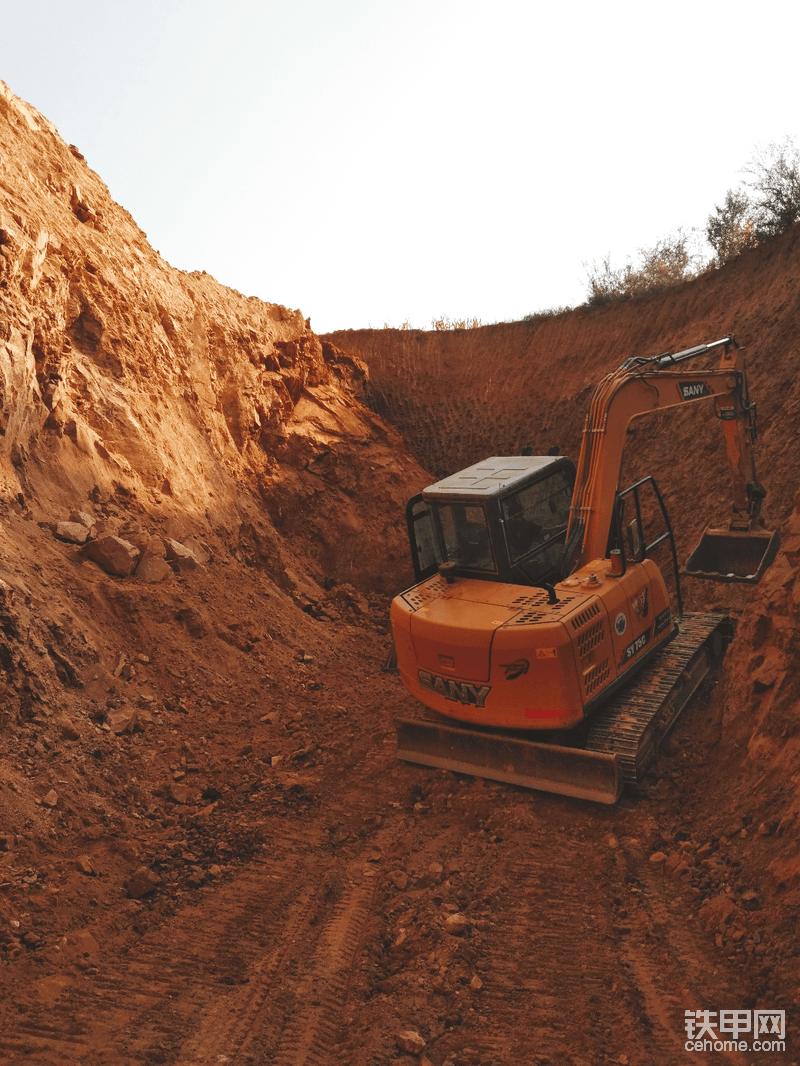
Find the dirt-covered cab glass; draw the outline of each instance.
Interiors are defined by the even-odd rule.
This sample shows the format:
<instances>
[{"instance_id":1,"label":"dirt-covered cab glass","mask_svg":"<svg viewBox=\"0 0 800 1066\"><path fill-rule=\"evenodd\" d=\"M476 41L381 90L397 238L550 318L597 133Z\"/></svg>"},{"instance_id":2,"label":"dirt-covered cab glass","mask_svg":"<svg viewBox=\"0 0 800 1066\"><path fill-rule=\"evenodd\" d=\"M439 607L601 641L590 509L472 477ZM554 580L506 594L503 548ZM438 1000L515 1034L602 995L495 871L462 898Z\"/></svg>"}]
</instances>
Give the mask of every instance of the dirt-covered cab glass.
<instances>
[{"instance_id":1,"label":"dirt-covered cab glass","mask_svg":"<svg viewBox=\"0 0 800 1066\"><path fill-rule=\"evenodd\" d=\"M466 569L493 572L496 568L484 507L476 504L456 503L450 504L438 503L437 508L447 559L457 563Z\"/></svg>"},{"instance_id":2,"label":"dirt-covered cab glass","mask_svg":"<svg viewBox=\"0 0 800 1066\"><path fill-rule=\"evenodd\" d=\"M543 573L557 565L563 552L563 541L568 520L572 491L572 478L567 471L561 469L548 478L527 487L501 501L502 512L510 562L523 565L526 571L531 567Z\"/></svg>"}]
</instances>

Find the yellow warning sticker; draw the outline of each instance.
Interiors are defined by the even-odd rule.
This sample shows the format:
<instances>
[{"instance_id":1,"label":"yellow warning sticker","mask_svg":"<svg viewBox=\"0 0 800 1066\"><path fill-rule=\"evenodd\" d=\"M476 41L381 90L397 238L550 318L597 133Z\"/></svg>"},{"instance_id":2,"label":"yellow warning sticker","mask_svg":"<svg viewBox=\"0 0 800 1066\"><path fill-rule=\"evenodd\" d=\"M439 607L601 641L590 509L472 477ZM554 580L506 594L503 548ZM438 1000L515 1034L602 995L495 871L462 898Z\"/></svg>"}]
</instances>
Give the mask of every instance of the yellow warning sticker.
<instances>
[{"instance_id":1,"label":"yellow warning sticker","mask_svg":"<svg viewBox=\"0 0 800 1066\"><path fill-rule=\"evenodd\" d=\"M537 651L537 658L557 658L557 652L555 648L538 648Z\"/></svg>"}]
</instances>

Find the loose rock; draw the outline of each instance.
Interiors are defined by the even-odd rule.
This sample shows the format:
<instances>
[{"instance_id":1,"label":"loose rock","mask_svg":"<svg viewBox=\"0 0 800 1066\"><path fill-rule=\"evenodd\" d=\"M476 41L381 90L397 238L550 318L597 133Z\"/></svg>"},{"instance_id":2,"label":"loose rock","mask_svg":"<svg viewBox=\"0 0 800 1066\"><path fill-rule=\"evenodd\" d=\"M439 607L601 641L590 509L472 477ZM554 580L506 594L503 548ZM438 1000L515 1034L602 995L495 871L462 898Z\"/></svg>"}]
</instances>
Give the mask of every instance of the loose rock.
<instances>
[{"instance_id":1,"label":"loose rock","mask_svg":"<svg viewBox=\"0 0 800 1066\"><path fill-rule=\"evenodd\" d=\"M114 734L119 735L132 732L138 723L138 719L136 709L129 707L123 707L109 711L105 718L105 723Z\"/></svg>"},{"instance_id":2,"label":"loose rock","mask_svg":"<svg viewBox=\"0 0 800 1066\"><path fill-rule=\"evenodd\" d=\"M741 905L747 910L756 910L760 908L760 902L757 893L752 890L743 891L741 898Z\"/></svg>"},{"instance_id":3,"label":"loose rock","mask_svg":"<svg viewBox=\"0 0 800 1066\"><path fill-rule=\"evenodd\" d=\"M189 537L183 541L184 548L190 551L196 559L199 565L206 565L211 559L211 554L206 544L195 537Z\"/></svg>"},{"instance_id":4,"label":"loose rock","mask_svg":"<svg viewBox=\"0 0 800 1066\"><path fill-rule=\"evenodd\" d=\"M55 536L59 539L69 542L83 545L87 541L89 534L89 530L84 524L70 521L62 521L57 523L55 530Z\"/></svg>"},{"instance_id":5,"label":"loose rock","mask_svg":"<svg viewBox=\"0 0 800 1066\"><path fill-rule=\"evenodd\" d=\"M86 512L78 510L70 512L69 522L72 523L83 525L86 529L91 531L96 525L96 521L94 517Z\"/></svg>"},{"instance_id":6,"label":"loose rock","mask_svg":"<svg viewBox=\"0 0 800 1066\"><path fill-rule=\"evenodd\" d=\"M73 741L79 740L81 735L79 731L69 719L63 718L58 723L58 728L62 737L66 740Z\"/></svg>"},{"instance_id":7,"label":"loose rock","mask_svg":"<svg viewBox=\"0 0 800 1066\"><path fill-rule=\"evenodd\" d=\"M193 552L175 540L167 539L165 542L165 556L168 563L175 572L185 571L195 569L198 565L198 561Z\"/></svg>"},{"instance_id":8,"label":"loose rock","mask_svg":"<svg viewBox=\"0 0 800 1066\"><path fill-rule=\"evenodd\" d=\"M104 536L97 540L88 542L81 550L81 554L94 562L111 575L121 577L129 577L133 572L139 559L139 551L134 545L116 536Z\"/></svg>"},{"instance_id":9,"label":"loose rock","mask_svg":"<svg viewBox=\"0 0 800 1066\"><path fill-rule=\"evenodd\" d=\"M142 557L135 571L136 578L144 582L153 584L158 583L172 577L173 571L164 558L148 551Z\"/></svg>"},{"instance_id":10,"label":"loose rock","mask_svg":"<svg viewBox=\"0 0 800 1066\"><path fill-rule=\"evenodd\" d=\"M156 873L145 866L140 866L127 884L127 892L128 898L134 899L138 899L142 898L155 890L160 883L160 878Z\"/></svg>"},{"instance_id":11,"label":"loose rock","mask_svg":"<svg viewBox=\"0 0 800 1066\"><path fill-rule=\"evenodd\" d=\"M417 1031L405 1030L396 1034L395 1043L399 1049L419 1056L424 1050L426 1046L426 1042Z\"/></svg>"},{"instance_id":12,"label":"loose rock","mask_svg":"<svg viewBox=\"0 0 800 1066\"><path fill-rule=\"evenodd\" d=\"M469 919L463 914L456 912L448 917L444 923L445 931L453 935L460 935L469 927L470 923Z\"/></svg>"}]
</instances>

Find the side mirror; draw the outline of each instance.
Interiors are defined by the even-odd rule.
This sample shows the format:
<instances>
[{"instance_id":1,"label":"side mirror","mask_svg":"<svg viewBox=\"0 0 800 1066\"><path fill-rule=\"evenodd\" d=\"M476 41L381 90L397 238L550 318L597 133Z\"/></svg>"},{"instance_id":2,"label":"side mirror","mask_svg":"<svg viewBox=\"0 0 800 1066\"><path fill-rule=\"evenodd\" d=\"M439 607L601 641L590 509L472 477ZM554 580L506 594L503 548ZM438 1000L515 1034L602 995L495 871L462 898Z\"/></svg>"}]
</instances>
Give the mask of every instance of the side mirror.
<instances>
[{"instance_id":1,"label":"side mirror","mask_svg":"<svg viewBox=\"0 0 800 1066\"><path fill-rule=\"evenodd\" d=\"M633 560L638 560L642 552L643 548L640 526L636 518L627 526L626 533L626 539L628 547L628 555Z\"/></svg>"}]
</instances>

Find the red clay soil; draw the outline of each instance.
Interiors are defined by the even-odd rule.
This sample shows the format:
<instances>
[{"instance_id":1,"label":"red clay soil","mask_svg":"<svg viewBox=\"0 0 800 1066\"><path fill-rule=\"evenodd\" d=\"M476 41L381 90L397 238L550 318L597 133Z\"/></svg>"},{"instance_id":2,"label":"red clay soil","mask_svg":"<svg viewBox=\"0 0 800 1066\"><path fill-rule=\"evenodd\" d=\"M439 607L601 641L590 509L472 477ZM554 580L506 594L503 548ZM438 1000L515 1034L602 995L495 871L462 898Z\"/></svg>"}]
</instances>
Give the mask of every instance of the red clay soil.
<instances>
[{"instance_id":1,"label":"red clay soil","mask_svg":"<svg viewBox=\"0 0 800 1066\"><path fill-rule=\"evenodd\" d=\"M207 276L170 269L84 161L44 118L0 84L0 939L0 1064L130 1066L244 1063L285 1066L648 1064L795 1061L798 1029L797 656L799 518L794 508L798 461L794 435L798 241L791 233L717 273L658 299L541 322L437 336L317 339L300 313L237 294ZM409 582L402 506L429 478L403 445L437 473L483 456L556 443L575 454L584 404L596 379L628 356L715 339L733 328L752 350L753 391L760 404L762 478L770 491L768 515L785 533L781 556L756 590L690 593L699 604L727 604L740 622L723 674L689 709L641 791L609 809L396 762L392 716L416 711L393 674L383 673L390 596ZM680 420L642 422L632 439L667 482L673 520L687 539L724 507L725 483L713 425L695 426L682 411ZM685 1010L785 1010L787 1052L685 1052ZM410 415L381 401L393 426L361 401L391 392Z\"/></svg>"}]
</instances>

